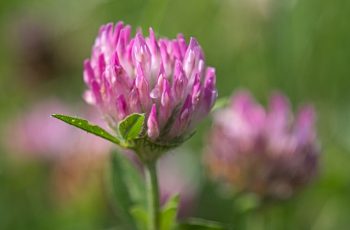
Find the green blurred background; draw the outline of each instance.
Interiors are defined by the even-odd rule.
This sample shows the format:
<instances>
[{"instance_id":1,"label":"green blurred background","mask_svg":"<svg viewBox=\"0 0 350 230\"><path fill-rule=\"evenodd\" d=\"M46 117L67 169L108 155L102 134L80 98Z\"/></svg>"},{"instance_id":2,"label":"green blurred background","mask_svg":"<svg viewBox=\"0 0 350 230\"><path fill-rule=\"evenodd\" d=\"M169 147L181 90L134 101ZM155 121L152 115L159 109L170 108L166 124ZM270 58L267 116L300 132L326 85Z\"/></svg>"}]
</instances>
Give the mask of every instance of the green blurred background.
<instances>
[{"instance_id":1,"label":"green blurred background","mask_svg":"<svg viewBox=\"0 0 350 230\"><path fill-rule=\"evenodd\" d=\"M263 104L272 90L281 90L289 97L296 110L298 103L313 102L316 108L318 117L317 125L322 148L321 169L317 180L302 192L290 200L274 204L262 210L247 213L244 218L239 214L233 214L234 202L230 198L221 196L215 183L211 182L202 167L202 185L195 210L192 216L235 224L244 229L350 229L350 102L350 66L350 1L340 0L151 0L91 0L79 1L63 0L59 1L39 0L5 0L0 2L0 129L4 130L13 116L30 108L32 104L46 97L57 97L68 103L82 102L81 96L85 87L82 80L82 61L90 55L92 45L101 24L122 20L134 27L141 26L145 31L151 25L160 36L174 37L180 31L188 40L191 35L197 38L205 52L207 64L216 67L219 97L229 96L236 88L248 88ZM118 220L105 195L105 188L101 186L84 190L70 204L58 205L52 201L49 176L50 164L34 162L20 163L13 161L10 153L1 144L0 152L0 229L115 229ZM210 124L209 118L186 146L193 151L200 162L204 135ZM1 131L2 139L7 136L7 131ZM30 45L34 42L39 39L38 45Z\"/></svg>"}]
</instances>

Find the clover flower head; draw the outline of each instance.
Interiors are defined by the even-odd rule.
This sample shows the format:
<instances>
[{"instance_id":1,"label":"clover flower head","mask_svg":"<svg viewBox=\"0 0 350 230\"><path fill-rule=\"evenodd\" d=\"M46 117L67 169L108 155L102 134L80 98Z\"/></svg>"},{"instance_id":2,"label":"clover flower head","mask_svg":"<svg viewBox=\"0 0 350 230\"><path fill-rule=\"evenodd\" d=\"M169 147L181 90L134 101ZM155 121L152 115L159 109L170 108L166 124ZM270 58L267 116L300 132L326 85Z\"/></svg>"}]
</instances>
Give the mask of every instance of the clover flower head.
<instances>
[{"instance_id":1,"label":"clover flower head","mask_svg":"<svg viewBox=\"0 0 350 230\"><path fill-rule=\"evenodd\" d=\"M305 106L301 108L293 120L288 100L278 92L270 98L268 111L255 101L247 91L240 91L233 96L230 105L215 114L214 126L211 132L205 160L215 178L219 178L241 191L253 192L263 197L286 198L293 194L296 190L309 182L316 175L319 150L315 128L315 113L312 106Z\"/></svg>"},{"instance_id":2,"label":"clover flower head","mask_svg":"<svg viewBox=\"0 0 350 230\"><path fill-rule=\"evenodd\" d=\"M100 30L92 50L91 58L84 61L84 80L88 87L84 95L85 100L89 103L97 106L102 112L111 126L115 128L120 121L129 115L135 113L145 113L146 120L144 124L145 135L150 142L167 143L190 134L197 123L209 113L216 99L217 93L215 85L216 78L214 68L205 66L203 51L195 38L191 38L188 45L181 33L176 39L156 38L154 31L150 28L148 37L144 37L140 30L131 38L131 27L120 22L115 25L111 23L101 26Z\"/></svg>"}]
</instances>

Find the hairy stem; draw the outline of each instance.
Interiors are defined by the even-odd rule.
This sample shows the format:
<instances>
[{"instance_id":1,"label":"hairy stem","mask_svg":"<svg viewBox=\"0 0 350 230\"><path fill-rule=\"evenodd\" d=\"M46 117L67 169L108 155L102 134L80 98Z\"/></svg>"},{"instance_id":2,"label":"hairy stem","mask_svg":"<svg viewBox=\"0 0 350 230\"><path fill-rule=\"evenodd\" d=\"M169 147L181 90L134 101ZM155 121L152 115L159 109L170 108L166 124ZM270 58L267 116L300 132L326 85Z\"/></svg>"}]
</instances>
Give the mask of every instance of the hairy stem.
<instances>
[{"instance_id":1,"label":"hairy stem","mask_svg":"<svg viewBox=\"0 0 350 230\"><path fill-rule=\"evenodd\" d=\"M160 217L159 214L159 192L157 175L156 168L156 162L151 162L147 164L146 165L145 171L146 183L147 194L148 216L148 230L159 230Z\"/></svg>"}]
</instances>

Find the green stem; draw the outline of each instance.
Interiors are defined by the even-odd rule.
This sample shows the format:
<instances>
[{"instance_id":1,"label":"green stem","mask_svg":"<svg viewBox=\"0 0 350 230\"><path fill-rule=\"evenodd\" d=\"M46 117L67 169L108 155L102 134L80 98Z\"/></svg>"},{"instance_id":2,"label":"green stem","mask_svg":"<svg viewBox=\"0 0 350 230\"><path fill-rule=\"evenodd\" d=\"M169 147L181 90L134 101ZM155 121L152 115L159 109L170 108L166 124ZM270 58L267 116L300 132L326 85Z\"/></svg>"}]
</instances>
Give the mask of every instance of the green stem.
<instances>
[{"instance_id":1,"label":"green stem","mask_svg":"<svg viewBox=\"0 0 350 230\"><path fill-rule=\"evenodd\" d=\"M145 174L146 180L147 197L148 213L148 230L159 230L160 217L159 214L159 192L157 174L156 169L156 165L155 161L150 163L146 164Z\"/></svg>"}]
</instances>

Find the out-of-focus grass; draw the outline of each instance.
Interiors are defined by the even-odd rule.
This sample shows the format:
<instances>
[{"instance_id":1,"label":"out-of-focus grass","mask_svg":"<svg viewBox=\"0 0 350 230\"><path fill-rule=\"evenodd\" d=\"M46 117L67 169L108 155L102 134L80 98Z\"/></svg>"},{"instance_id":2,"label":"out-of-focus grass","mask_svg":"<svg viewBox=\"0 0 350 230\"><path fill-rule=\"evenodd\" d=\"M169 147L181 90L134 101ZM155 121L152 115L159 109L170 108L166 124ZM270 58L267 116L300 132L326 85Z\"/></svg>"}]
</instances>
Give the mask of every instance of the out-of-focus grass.
<instances>
[{"instance_id":1,"label":"out-of-focus grass","mask_svg":"<svg viewBox=\"0 0 350 230\"><path fill-rule=\"evenodd\" d=\"M227 96L236 88L248 88L264 103L270 91L276 89L284 91L291 99L293 106L305 101L314 103L318 112L318 125L322 149L321 170L317 181L290 201L275 205L262 212L252 214L240 224L248 229L346 229L350 224L347 214L350 210L350 166L350 153L349 140L350 136L349 103L350 69L348 64L350 59L349 1L335 0L268 0L264 1L252 0L194 0L162 1L158 0L88 1L67 1L32 0L28 1L0 1L0 27L2 32L0 38L0 128L4 127L10 118L42 97L58 96L67 101L79 101L84 88L82 77L82 60L90 55L90 49L100 24L110 21L123 20L134 27L141 25L146 32L148 26L152 26L162 36L174 37L180 31L187 37L196 36L205 51L207 63L216 67L219 96ZM0 229L105 229L112 226L115 216L101 196L104 192L102 188L96 189L97 195L88 196L65 210L58 210L50 204L47 188L46 166L31 163L18 167L9 157L9 153L0 145ZM52 35L52 42L59 66L52 79L30 87L23 83L26 76L21 70L18 53L14 51L18 45L13 38L17 19L28 15L42 23ZM201 195L196 216L229 222L234 221L231 212L231 203L221 199L212 182L206 181ZM205 132L210 125L207 120L188 145L197 151L199 160Z\"/></svg>"}]
</instances>

